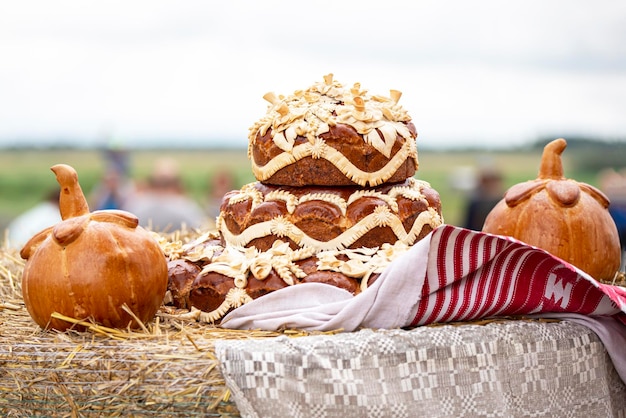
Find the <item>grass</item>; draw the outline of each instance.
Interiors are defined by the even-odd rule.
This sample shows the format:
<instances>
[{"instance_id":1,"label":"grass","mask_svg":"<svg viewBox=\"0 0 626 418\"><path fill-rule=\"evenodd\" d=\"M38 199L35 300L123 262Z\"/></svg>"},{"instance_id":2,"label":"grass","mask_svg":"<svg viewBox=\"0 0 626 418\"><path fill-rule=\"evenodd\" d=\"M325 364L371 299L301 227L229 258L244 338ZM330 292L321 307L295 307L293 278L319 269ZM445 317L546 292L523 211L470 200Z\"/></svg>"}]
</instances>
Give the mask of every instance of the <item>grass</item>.
<instances>
[{"instance_id":1,"label":"grass","mask_svg":"<svg viewBox=\"0 0 626 418\"><path fill-rule=\"evenodd\" d=\"M11 219L41 201L52 190L57 189L58 185L50 167L59 163L69 164L77 170L82 189L87 196L99 182L105 172L106 162L102 153L97 150L3 150L0 156L0 228L4 229ZM205 202L209 195L210 182L215 173L223 169L231 170L236 182L239 186L253 180L245 150L226 151L202 150L168 151L144 150L131 153L131 175L134 180L141 180L146 178L150 172L155 161L164 156L170 157L179 162L185 186L191 195L200 202Z\"/></svg>"},{"instance_id":2,"label":"grass","mask_svg":"<svg viewBox=\"0 0 626 418\"><path fill-rule=\"evenodd\" d=\"M49 168L56 163L69 164L77 170L82 188L87 196L105 173L106 162L101 151L90 149L84 150L3 150L0 155L0 231L4 229L13 218L42 200L49 191L58 187L54 176ZM540 151L528 151L524 152L502 151L495 152L479 151L466 152L419 150L420 167L416 177L429 182L440 194L446 223L459 225L463 216L467 195L451 185L451 176L463 167L474 168L487 161L503 171L506 189L516 183L536 178L540 160ZM146 179L155 161L164 156L174 159L180 163L184 183L190 195L202 204L208 201L212 180L216 173L227 170L233 175L236 188L254 180L245 149L223 150L202 149L198 150L134 150L130 155L132 177L137 180ZM572 164L567 149L563 161L566 177L596 185L595 171L579 171Z\"/></svg>"}]
</instances>

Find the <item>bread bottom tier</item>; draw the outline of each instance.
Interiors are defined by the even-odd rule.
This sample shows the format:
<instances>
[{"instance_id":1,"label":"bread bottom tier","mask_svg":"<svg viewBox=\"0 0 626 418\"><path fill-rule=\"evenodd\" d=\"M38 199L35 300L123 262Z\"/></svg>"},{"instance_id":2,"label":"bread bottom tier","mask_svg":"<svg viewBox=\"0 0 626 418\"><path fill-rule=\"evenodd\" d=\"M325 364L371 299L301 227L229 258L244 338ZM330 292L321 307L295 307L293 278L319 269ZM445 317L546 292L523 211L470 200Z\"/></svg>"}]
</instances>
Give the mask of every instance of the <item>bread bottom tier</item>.
<instances>
[{"instance_id":1,"label":"bread bottom tier","mask_svg":"<svg viewBox=\"0 0 626 418\"><path fill-rule=\"evenodd\" d=\"M198 241L186 247L177 258L169 261L168 304L178 308L195 311L204 322L218 323L231 310L259 297L288 286L314 282L336 286L356 295L373 283L391 262L410 248L402 243L386 244L379 248L330 250L314 253L310 250L291 249L287 242L277 241L266 251L242 247L222 246L216 238L205 241Z\"/></svg>"},{"instance_id":2,"label":"bread bottom tier","mask_svg":"<svg viewBox=\"0 0 626 418\"><path fill-rule=\"evenodd\" d=\"M195 311L207 322L218 322L229 311L252 300L285 287L310 282L322 283L339 287L356 295L369 286L396 257L402 254L443 222L439 194L425 182L410 178L400 183L386 184L370 189L355 187L285 187L271 186L258 182L247 184L240 190L232 191L224 196L216 229L186 246L169 261L169 301L174 306Z\"/></svg>"}]
</instances>

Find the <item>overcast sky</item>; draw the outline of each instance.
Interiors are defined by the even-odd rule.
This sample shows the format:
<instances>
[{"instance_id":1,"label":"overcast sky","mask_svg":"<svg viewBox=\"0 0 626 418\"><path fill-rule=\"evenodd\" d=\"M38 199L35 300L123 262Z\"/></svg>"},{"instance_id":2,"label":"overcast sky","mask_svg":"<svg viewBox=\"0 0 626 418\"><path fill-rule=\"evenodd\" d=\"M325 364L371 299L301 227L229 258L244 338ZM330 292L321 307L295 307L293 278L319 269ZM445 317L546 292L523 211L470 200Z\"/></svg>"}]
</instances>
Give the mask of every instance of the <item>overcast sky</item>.
<instances>
[{"instance_id":1,"label":"overcast sky","mask_svg":"<svg viewBox=\"0 0 626 418\"><path fill-rule=\"evenodd\" d=\"M261 97L270 90L282 95L307 87L331 71L344 86L358 82L371 93L387 95L390 88L404 92L400 102L411 114L419 134L418 145L431 147L482 144L496 146L528 142L540 137L586 135L607 139L626 138L626 2L622 0L514 0L316 1L147 1L22 0L0 2L0 146L33 139L52 143L60 138L76 138L96 145L109 133L131 145L169 138L179 143L230 143L246 146L248 128L265 113L267 103Z\"/></svg>"}]
</instances>

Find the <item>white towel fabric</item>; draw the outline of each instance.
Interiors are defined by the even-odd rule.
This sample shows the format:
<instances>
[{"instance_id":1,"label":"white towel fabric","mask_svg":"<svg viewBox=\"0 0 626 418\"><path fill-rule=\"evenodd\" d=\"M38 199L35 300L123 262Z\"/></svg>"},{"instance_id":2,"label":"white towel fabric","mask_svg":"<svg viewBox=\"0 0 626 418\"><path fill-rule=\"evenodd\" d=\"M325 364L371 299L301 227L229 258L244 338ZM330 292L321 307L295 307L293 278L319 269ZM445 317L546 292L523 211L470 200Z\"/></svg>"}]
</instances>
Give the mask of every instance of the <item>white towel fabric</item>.
<instances>
[{"instance_id":1,"label":"white towel fabric","mask_svg":"<svg viewBox=\"0 0 626 418\"><path fill-rule=\"evenodd\" d=\"M271 293L231 311L220 324L226 328L275 330L287 328L326 331L340 329L351 331L361 328L391 328L415 326L438 322L465 321L501 316L517 316L538 314L553 316L561 314L564 318L597 317L586 321L603 340L616 364L621 377L626 380L626 288L600 284L584 272L545 251L510 238L482 233L444 224L417 243L405 254L389 265L372 286L356 296L336 287L318 283L298 284ZM619 337L611 338L615 332Z\"/></svg>"}]
</instances>

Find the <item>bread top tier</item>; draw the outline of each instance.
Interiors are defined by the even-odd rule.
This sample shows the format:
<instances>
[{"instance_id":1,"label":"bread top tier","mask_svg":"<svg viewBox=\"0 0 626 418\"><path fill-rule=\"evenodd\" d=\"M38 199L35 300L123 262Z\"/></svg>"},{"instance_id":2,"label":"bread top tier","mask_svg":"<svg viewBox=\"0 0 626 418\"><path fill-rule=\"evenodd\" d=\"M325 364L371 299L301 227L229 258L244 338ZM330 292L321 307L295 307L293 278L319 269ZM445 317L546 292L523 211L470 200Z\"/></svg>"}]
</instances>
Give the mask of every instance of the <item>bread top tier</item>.
<instances>
[{"instance_id":1,"label":"bread top tier","mask_svg":"<svg viewBox=\"0 0 626 418\"><path fill-rule=\"evenodd\" d=\"M314 84L305 90L299 90L286 97L268 93L263 97L270 103L266 115L250 128L248 154L252 162L253 173L258 180L268 184L292 186L332 186L349 185L374 186L387 182L399 182L414 175L418 167L416 142L417 133L408 113L398 102L402 93L391 89L389 97L368 94L358 83L347 89L329 74L322 81Z\"/></svg>"}]
</instances>

